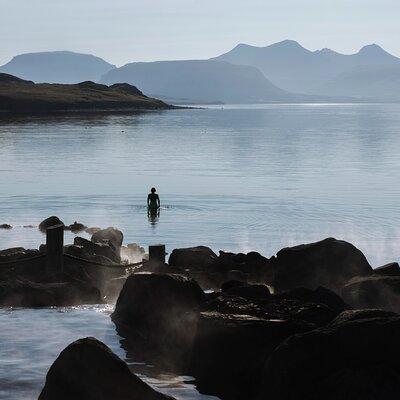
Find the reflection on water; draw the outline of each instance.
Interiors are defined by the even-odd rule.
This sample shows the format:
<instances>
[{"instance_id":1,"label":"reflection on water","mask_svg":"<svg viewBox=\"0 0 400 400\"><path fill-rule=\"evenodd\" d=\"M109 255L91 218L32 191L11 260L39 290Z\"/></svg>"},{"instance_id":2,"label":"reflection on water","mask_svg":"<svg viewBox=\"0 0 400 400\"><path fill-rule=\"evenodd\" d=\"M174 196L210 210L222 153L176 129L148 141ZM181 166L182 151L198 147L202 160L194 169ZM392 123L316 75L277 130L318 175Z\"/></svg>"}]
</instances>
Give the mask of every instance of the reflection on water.
<instances>
[{"instance_id":1,"label":"reflection on water","mask_svg":"<svg viewBox=\"0 0 400 400\"><path fill-rule=\"evenodd\" d=\"M153 226L153 227L158 223L160 215L160 207L156 209L153 209L149 207L147 212L149 221L151 226Z\"/></svg>"},{"instance_id":2,"label":"reflection on water","mask_svg":"<svg viewBox=\"0 0 400 400\"><path fill-rule=\"evenodd\" d=\"M57 309L36 309L32 310L14 309L6 309L0 310L0 399L15 400L36 400L44 383L47 371L59 354L68 344L82 337L93 336L107 344L119 357L125 359L125 352L120 346L120 337L116 334L114 326L109 316L113 309L102 305L98 306L77 307ZM131 360L127 360L132 371L158 390L182 400L209 400L214 397L200 395L195 388L193 378L157 372L152 367L137 363Z\"/></svg>"}]
</instances>

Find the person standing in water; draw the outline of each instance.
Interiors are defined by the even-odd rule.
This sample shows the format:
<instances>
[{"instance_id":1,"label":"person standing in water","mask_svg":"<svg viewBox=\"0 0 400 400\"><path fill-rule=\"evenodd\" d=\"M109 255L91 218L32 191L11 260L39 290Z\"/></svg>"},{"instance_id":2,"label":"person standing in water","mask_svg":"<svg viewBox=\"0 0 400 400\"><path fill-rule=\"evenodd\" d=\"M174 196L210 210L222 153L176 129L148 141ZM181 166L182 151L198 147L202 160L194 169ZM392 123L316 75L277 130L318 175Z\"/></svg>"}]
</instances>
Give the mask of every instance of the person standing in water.
<instances>
[{"instance_id":1,"label":"person standing in water","mask_svg":"<svg viewBox=\"0 0 400 400\"><path fill-rule=\"evenodd\" d=\"M160 207L160 200L158 194L156 194L156 190L155 188L151 188L151 193L148 194L147 203L148 208L150 212L157 212L157 211Z\"/></svg>"},{"instance_id":2,"label":"person standing in water","mask_svg":"<svg viewBox=\"0 0 400 400\"><path fill-rule=\"evenodd\" d=\"M159 215L160 205L160 200L155 188L151 188L151 193L148 194L147 202L148 210L148 215L149 221L153 226L157 223Z\"/></svg>"}]
</instances>

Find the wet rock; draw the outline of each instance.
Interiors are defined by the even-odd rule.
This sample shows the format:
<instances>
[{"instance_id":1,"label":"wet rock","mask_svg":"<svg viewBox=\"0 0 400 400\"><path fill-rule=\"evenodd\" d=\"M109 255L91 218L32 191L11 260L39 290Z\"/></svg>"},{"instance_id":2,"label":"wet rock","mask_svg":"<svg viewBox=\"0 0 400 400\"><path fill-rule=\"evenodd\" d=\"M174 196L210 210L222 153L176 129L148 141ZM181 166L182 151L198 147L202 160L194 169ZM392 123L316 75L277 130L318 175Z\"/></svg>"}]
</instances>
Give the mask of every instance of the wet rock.
<instances>
[{"instance_id":1,"label":"wet rock","mask_svg":"<svg viewBox=\"0 0 400 400\"><path fill-rule=\"evenodd\" d=\"M244 285L237 285L229 288L224 291L228 294L235 295L250 300L265 300L271 298L271 293L266 285L256 284L248 284Z\"/></svg>"},{"instance_id":2,"label":"wet rock","mask_svg":"<svg viewBox=\"0 0 400 400\"><path fill-rule=\"evenodd\" d=\"M375 271L372 271L376 274L387 276L400 276L400 267L398 263L397 262L393 262L384 265L373 270Z\"/></svg>"},{"instance_id":3,"label":"wet rock","mask_svg":"<svg viewBox=\"0 0 400 400\"><path fill-rule=\"evenodd\" d=\"M246 284L247 283L239 280L226 280L221 286L221 290L222 292L226 292L230 289L236 287L245 286Z\"/></svg>"},{"instance_id":4,"label":"wet rock","mask_svg":"<svg viewBox=\"0 0 400 400\"><path fill-rule=\"evenodd\" d=\"M98 254L91 254L85 251L85 250L82 246L74 245L67 245L65 246L64 247L64 254L79 258L85 260L89 261L93 263L98 263L106 265L110 265L114 264L117 265L119 264L106 257L102 255Z\"/></svg>"},{"instance_id":5,"label":"wet rock","mask_svg":"<svg viewBox=\"0 0 400 400\"><path fill-rule=\"evenodd\" d=\"M274 277L274 289L278 292L289 290L298 287L305 287L313 289L319 286L323 286L332 290L337 291L350 279L356 276L366 276L372 274L372 269L362 252L348 242L337 240L333 238L328 238L319 242L311 243L283 249L278 252L276 257L273 261Z\"/></svg>"},{"instance_id":6,"label":"wet rock","mask_svg":"<svg viewBox=\"0 0 400 400\"><path fill-rule=\"evenodd\" d=\"M376 309L365 309L361 310L348 310L344 311L337 316L331 323L331 325L338 325L342 324L346 322L364 319L383 318L396 317L399 315L393 312Z\"/></svg>"},{"instance_id":7,"label":"wet rock","mask_svg":"<svg viewBox=\"0 0 400 400\"><path fill-rule=\"evenodd\" d=\"M8 230L12 229L12 226L8 224L0 224L0 229L3 229Z\"/></svg>"},{"instance_id":8,"label":"wet rock","mask_svg":"<svg viewBox=\"0 0 400 400\"><path fill-rule=\"evenodd\" d=\"M104 344L94 338L84 338L74 342L64 349L49 369L44 387L38 400L93 400L98 399L111 400L172 400L172 398L157 392L130 371L127 365Z\"/></svg>"},{"instance_id":9,"label":"wet rock","mask_svg":"<svg viewBox=\"0 0 400 400\"><path fill-rule=\"evenodd\" d=\"M121 245L122 247L123 239L123 233L119 230L115 228L111 227L108 227L108 228L100 230L96 232L92 235L91 240L92 242L97 243L107 241L113 245L115 249L119 252Z\"/></svg>"},{"instance_id":10,"label":"wet rock","mask_svg":"<svg viewBox=\"0 0 400 400\"><path fill-rule=\"evenodd\" d=\"M311 303L322 304L328 307L333 311L337 313L341 313L343 311L351 308L341 297L334 292L326 288L322 287L319 287L315 289L301 288L297 288L275 295L275 299L297 300L306 303Z\"/></svg>"},{"instance_id":11,"label":"wet rock","mask_svg":"<svg viewBox=\"0 0 400 400\"><path fill-rule=\"evenodd\" d=\"M248 315L262 318L266 316L265 315L262 309L259 305L244 298L239 296L231 295L224 293L218 293L218 294L208 298L201 308L202 311L209 312L224 314L243 315Z\"/></svg>"},{"instance_id":12,"label":"wet rock","mask_svg":"<svg viewBox=\"0 0 400 400\"><path fill-rule=\"evenodd\" d=\"M84 231L84 230L88 228L83 224L75 221L75 222L67 227L66 228L66 229L72 231L70 232L76 233Z\"/></svg>"},{"instance_id":13,"label":"wet rock","mask_svg":"<svg viewBox=\"0 0 400 400\"><path fill-rule=\"evenodd\" d=\"M256 393L262 367L273 350L284 340L293 334L301 332L308 328L304 324L281 320L268 320L253 316L246 315L224 314L212 312L202 312L200 315L193 347L190 373L196 377L197 385L200 391L228 399L253 398Z\"/></svg>"},{"instance_id":14,"label":"wet rock","mask_svg":"<svg viewBox=\"0 0 400 400\"><path fill-rule=\"evenodd\" d=\"M272 282L273 272L270 262L267 258L256 252L250 252L246 254L238 253L238 254L220 251L219 256L212 264L209 268L214 271L222 271L237 270L254 277L263 277L265 282L269 283Z\"/></svg>"},{"instance_id":15,"label":"wet rock","mask_svg":"<svg viewBox=\"0 0 400 400\"><path fill-rule=\"evenodd\" d=\"M209 248L205 246L198 246L196 247L186 248L174 249L170 255L168 263L172 266L180 267L185 269L194 270L198 270L203 271L213 263L218 256Z\"/></svg>"},{"instance_id":16,"label":"wet rock","mask_svg":"<svg viewBox=\"0 0 400 400\"><path fill-rule=\"evenodd\" d=\"M39 225L39 230L44 233L46 232L47 228L52 227L50 226L60 225L58 224L64 225L64 223L56 216L52 216L42 221Z\"/></svg>"},{"instance_id":17,"label":"wet rock","mask_svg":"<svg viewBox=\"0 0 400 400\"><path fill-rule=\"evenodd\" d=\"M114 246L111 242L105 241L107 242L97 242L95 243L81 237L74 237L74 245L82 247L82 254L89 258L93 256L102 256L115 263L121 263L121 258L119 252Z\"/></svg>"},{"instance_id":18,"label":"wet rock","mask_svg":"<svg viewBox=\"0 0 400 400\"><path fill-rule=\"evenodd\" d=\"M150 350L159 358L158 362L171 364L172 368L179 368L186 363L195 330L197 308L205 301L205 294L195 281L183 276L161 274L139 273L128 277L118 298L112 318L120 335L128 339L127 345L137 346L139 342L141 347L145 352L146 346Z\"/></svg>"},{"instance_id":19,"label":"wet rock","mask_svg":"<svg viewBox=\"0 0 400 400\"><path fill-rule=\"evenodd\" d=\"M343 287L341 292L343 299L355 308L378 308L390 311L400 312L400 277L396 276L389 276L371 275L373 276L361 277L356 277L351 280Z\"/></svg>"},{"instance_id":20,"label":"wet rock","mask_svg":"<svg viewBox=\"0 0 400 400\"><path fill-rule=\"evenodd\" d=\"M40 283L24 280L16 280L18 281L0 282L0 306L5 307L49 307L54 306L58 307L71 306L83 304L100 304L102 301L99 290L91 286L81 282L44 282Z\"/></svg>"},{"instance_id":21,"label":"wet rock","mask_svg":"<svg viewBox=\"0 0 400 400\"><path fill-rule=\"evenodd\" d=\"M291 336L276 349L268 360L263 373L261 390L258 399L269 399L296 400L311 399L340 400L344 399L361 400L369 399L374 400L388 400L397 398L400 391L400 347L398 343L400 332L400 316L366 315L364 319L361 315L355 319L344 318L341 323L339 316L337 322L332 324L327 327Z\"/></svg>"},{"instance_id":22,"label":"wet rock","mask_svg":"<svg viewBox=\"0 0 400 400\"><path fill-rule=\"evenodd\" d=\"M19 260L36 256L40 254L40 251L35 249L26 249L22 247L14 247L16 248L12 248L1 250L0 251L0 262L8 262L12 261Z\"/></svg>"}]
</instances>

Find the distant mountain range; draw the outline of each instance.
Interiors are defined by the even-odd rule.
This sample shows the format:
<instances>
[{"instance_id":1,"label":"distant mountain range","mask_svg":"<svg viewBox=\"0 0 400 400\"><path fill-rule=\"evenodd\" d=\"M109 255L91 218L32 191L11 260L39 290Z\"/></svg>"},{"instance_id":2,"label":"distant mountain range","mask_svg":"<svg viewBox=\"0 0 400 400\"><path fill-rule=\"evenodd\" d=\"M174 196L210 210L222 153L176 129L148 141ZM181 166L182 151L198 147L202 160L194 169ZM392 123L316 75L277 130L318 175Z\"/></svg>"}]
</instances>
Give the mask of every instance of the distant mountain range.
<instances>
[{"instance_id":1,"label":"distant mountain range","mask_svg":"<svg viewBox=\"0 0 400 400\"><path fill-rule=\"evenodd\" d=\"M0 72L9 74L20 77L21 79L30 80L36 83L59 83L72 84L90 80L96 82L106 73L110 70L116 67L100 58L92 55L74 53L67 51L57 51L55 52L46 52L22 54L15 57L8 63L0 67Z\"/></svg>"},{"instance_id":2,"label":"distant mountain range","mask_svg":"<svg viewBox=\"0 0 400 400\"><path fill-rule=\"evenodd\" d=\"M224 61L239 65L250 65L256 67L276 85L281 88L290 92L336 96L349 96L370 99L383 100L400 99L399 89L400 59L388 53L376 44L368 45L355 54L347 55L341 54L329 49L313 51L307 50L295 41L287 40L265 47L256 47L241 43L229 52L215 58L214 60Z\"/></svg>"},{"instance_id":3,"label":"distant mountain range","mask_svg":"<svg viewBox=\"0 0 400 400\"><path fill-rule=\"evenodd\" d=\"M26 54L14 57L10 62L0 67L0 71L36 82L63 83L77 83L83 81L93 81L107 84L120 83L128 83L136 86L148 95L165 99L177 103L249 103L272 102L393 101L400 101L400 59L388 53L379 46L374 44L363 47L359 52L349 55L341 54L329 49L313 51L307 50L295 41L286 40L264 47L257 47L244 44L240 44L227 53L208 60L196 60L141 62L129 63L119 68L95 56L64 51Z\"/></svg>"},{"instance_id":4,"label":"distant mountain range","mask_svg":"<svg viewBox=\"0 0 400 400\"><path fill-rule=\"evenodd\" d=\"M272 84L257 68L249 66L239 66L224 62L209 60L190 60L186 61L169 61L132 63L110 71L103 76L100 82L106 84L125 82L138 86L144 93L161 98L183 98L191 101L196 100L200 102L253 103L268 101L274 101L278 102L290 100L292 96L288 93Z\"/></svg>"}]
</instances>

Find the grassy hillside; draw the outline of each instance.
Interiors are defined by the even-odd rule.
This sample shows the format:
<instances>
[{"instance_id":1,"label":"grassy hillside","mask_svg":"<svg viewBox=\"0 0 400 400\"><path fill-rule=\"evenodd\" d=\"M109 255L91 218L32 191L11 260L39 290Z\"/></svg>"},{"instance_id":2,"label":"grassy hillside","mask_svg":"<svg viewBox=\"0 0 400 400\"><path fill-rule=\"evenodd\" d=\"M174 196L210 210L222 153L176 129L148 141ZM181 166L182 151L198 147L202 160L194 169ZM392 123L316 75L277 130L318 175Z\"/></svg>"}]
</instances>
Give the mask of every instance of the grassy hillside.
<instances>
[{"instance_id":1,"label":"grassy hillside","mask_svg":"<svg viewBox=\"0 0 400 400\"><path fill-rule=\"evenodd\" d=\"M8 74L0 74L0 112L6 113L59 112L84 111L110 111L167 109L172 107L161 101L145 96L142 92L135 87L127 84L115 84L111 86L96 84L90 81L72 85L60 84L35 84L32 82L23 80Z\"/></svg>"}]
</instances>

